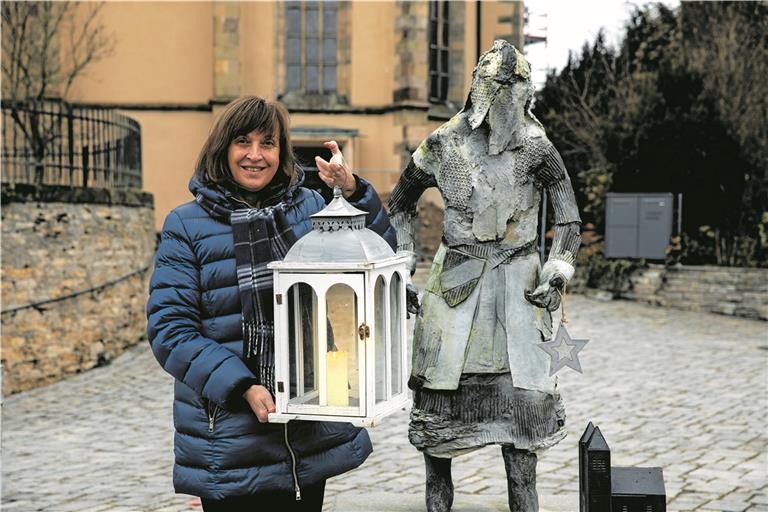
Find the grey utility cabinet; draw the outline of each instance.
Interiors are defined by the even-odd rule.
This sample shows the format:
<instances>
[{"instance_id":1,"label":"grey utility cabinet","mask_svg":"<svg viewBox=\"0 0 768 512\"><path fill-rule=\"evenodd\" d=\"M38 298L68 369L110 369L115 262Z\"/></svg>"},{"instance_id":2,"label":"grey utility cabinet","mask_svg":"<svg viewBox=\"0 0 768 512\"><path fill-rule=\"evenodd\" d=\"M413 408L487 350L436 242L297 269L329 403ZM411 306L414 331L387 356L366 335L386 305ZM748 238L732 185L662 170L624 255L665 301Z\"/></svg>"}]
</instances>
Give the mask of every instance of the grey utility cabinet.
<instances>
[{"instance_id":1,"label":"grey utility cabinet","mask_svg":"<svg viewBox=\"0 0 768 512\"><path fill-rule=\"evenodd\" d=\"M672 232L673 212L673 195L669 193L650 194L628 193L607 193L606 212L605 257L610 258L632 258L665 259L665 250L669 243Z\"/></svg>"}]
</instances>

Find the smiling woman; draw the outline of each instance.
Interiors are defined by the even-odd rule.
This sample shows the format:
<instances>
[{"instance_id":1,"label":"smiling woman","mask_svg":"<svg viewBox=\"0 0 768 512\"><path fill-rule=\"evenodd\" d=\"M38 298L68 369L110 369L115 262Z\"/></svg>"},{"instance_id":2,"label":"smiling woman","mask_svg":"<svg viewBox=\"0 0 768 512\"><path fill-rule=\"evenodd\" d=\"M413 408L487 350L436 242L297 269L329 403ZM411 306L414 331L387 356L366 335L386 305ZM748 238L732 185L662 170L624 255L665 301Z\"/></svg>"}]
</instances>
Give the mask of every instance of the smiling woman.
<instances>
[{"instance_id":1,"label":"smiling woman","mask_svg":"<svg viewBox=\"0 0 768 512\"><path fill-rule=\"evenodd\" d=\"M228 162L230 171L235 182L246 190L253 192L261 190L271 182L277 171L279 165L280 147L277 141L277 133L266 134L256 129L246 134L239 136L228 146Z\"/></svg>"},{"instance_id":2,"label":"smiling woman","mask_svg":"<svg viewBox=\"0 0 768 512\"><path fill-rule=\"evenodd\" d=\"M215 123L209 136L201 150L195 172L195 178L202 183L215 183L227 186L239 185L249 192L256 192L269 185L279 169L278 181L295 175L293 147L290 140L288 111L280 104L251 96L244 96L230 103ZM261 169L272 171L263 179L245 178ZM243 182L238 181L239 173L243 174Z\"/></svg>"},{"instance_id":3,"label":"smiling woman","mask_svg":"<svg viewBox=\"0 0 768 512\"><path fill-rule=\"evenodd\" d=\"M295 166L288 126L288 113L280 104L252 96L236 99L222 112L203 147L189 188L196 199L173 210L164 222L147 304L148 338L158 362L176 379L174 412L176 425L174 483L177 492L201 496L204 511L279 507L285 510L321 511L326 479L361 465L372 449L367 432L347 423L293 422L283 425L267 423L268 413L274 411L274 340L272 271L266 268L269 262L282 259L295 241L311 230L310 216L325 207L320 193L303 187L303 170ZM353 175L334 141L325 144L333 155L330 161L316 160L320 178L329 186L340 185L349 202L367 213L366 224L395 247L394 233L376 191L366 181Z\"/></svg>"}]
</instances>

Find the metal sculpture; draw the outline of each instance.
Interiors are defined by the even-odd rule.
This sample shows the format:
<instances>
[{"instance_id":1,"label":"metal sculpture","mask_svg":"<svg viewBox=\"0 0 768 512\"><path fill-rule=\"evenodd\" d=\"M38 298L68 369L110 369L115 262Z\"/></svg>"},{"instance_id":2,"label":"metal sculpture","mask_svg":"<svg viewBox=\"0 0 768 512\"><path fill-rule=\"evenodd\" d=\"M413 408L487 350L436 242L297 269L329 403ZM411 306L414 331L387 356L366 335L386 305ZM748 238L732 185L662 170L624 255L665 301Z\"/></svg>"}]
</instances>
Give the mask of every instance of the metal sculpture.
<instances>
[{"instance_id":1,"label":"metal sculpture","mask_svg":"<svg viewBox=\"0 0 768 512\"><path fill-rule=\"evenodd\" d=\"M413 154L390 198L391 221L398 234L398 250L413 251L417 201L427 187L437 187L445 201L443 244L438 248L420 306L410 301L417 316L414 337L412 369L409 385L415 392L409 430L409 441L425 455L427 508L431 512L450 510L454 496L450 471L452 458L491 444L500 444L509 484L509 503L512 510L538 511L535 483L536 452L555 444L564 437L564 410L554 379L549 373L550 356L536 345L552 337L551 311L558 309L564 287L573 274L573 261L580 243L580 219L569 177L561 158L530 110L533 96L529 63L512 45L496 40L492 48L482 55L474 71L471 89L464 108L425 139ZM541 267L536 249L541 192L546 189L555 210L554 238L547 262Z\"/></svg>"}]
</instances>

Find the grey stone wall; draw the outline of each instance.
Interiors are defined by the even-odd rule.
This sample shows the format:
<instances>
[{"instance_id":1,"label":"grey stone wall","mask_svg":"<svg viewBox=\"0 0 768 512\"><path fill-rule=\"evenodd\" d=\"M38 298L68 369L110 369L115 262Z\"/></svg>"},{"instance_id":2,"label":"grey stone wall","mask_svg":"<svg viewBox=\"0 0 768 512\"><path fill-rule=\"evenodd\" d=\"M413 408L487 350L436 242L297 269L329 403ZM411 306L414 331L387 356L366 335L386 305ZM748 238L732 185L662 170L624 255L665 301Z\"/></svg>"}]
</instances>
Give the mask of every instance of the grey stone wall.
<instances>
[{"instance_id":1,"label":"grey stone wall","mask_svg":"<svg viewBox=\"0 0 768 512\"><path fill-rule=\"evenodd\" d=\"M657 305L675 307L697 311L704 311L763 320L768 320L768 269L702 266L665 267L661 265L651 265L646 269L635 271L630 279L632 285L629 291L619 294L624 298L641 301Z\"/></svg>"},{"instance_id":2,"label":"grey stone wall","mask_svg":"<svg viewBox=\"0 0 768 512\"><path fill-rule=\"evenodd\" d=\"M151 195L139 192L82 190L59 187L4 186L2 190L2 343L3 395L43 385L107 362L143 338L145 327L144 309L150 267L155 248L154 210Z\"/></svg>"}]
</instances>

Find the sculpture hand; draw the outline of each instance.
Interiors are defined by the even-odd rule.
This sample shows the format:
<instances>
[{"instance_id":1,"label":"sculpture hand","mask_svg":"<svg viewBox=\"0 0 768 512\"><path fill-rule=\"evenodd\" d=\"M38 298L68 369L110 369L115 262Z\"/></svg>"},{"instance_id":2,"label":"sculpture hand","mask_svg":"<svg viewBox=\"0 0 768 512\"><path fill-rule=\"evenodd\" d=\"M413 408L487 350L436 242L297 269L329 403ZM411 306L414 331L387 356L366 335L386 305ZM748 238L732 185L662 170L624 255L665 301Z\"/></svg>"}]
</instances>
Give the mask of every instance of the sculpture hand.
<instances>
[{"instance_id":1,"label":"sculpture hand","mask_svg":"<svg viewBox=\"0 0 768 512\"><path fill-rule=\"evenodd\" d=\"M417 287L410 283L406 284L406 296L407 314L407 318L410 318L410 314L418 315L420 313L421 307L419 303L418 296L419 291Z\"/></svg>"},{"instance_id":2,"label":"sculpture hand","mask_svg":"<svg viewBox=\"0 0 768 512\"><path fill-rule=\"evenodd\" d=\"M561 293L566 281L565 277L558 273L553 275L550 279L544 281L533 291L526 290L524 294L526 299L537 307L544 308L551 312L557 310L560 305L561 299Z\"/></svg>"},{"instance_id":3,"label":"sculpture hand","mask_svg":"<svg viewBox=\"0 0 768 512\"><path fill-rule=\"evenodd\" d=\"M398 254L403 253L407 255L409 259L406 264L407 267L411 276L413 276L415 272L417 263L417 257L415 252L403 250L404 251L398 251Z\"/></svg>"},{"instance_id":4,"label":"sculpture hand","mask_svg":"<svg viewBox=\"0 0 768 512\"><path fill-rule=\"evenodd\" d=\"M342 190L342 194L346 198L350 197L356 191L356 181L353 175L351 168L345 159L336 141L327 141L323 145L330 150L332 155L329 162L318 156L315 157L315 162L319 171L319 176L329 187L340 186Z\"/></svg>"}]
</instances>

